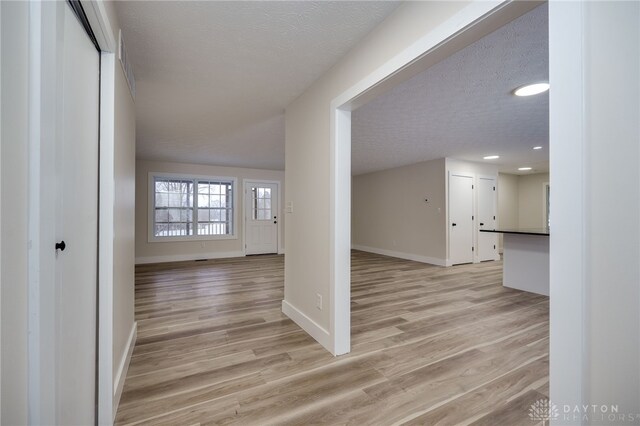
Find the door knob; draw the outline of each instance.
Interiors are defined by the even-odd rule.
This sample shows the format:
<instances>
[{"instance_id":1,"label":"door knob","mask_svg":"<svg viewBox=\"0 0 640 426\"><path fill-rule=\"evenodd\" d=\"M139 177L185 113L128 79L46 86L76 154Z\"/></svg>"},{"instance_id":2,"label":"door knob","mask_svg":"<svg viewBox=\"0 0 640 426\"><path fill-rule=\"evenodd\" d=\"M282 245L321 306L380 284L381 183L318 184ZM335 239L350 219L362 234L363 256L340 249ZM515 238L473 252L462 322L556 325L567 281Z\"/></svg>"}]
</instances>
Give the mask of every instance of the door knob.
<instances>
[{"instance_id":1,"label":"door knob","mask_svg":"<svg viewBox=\"0 0 640 426\"><path fill-rule=\"evenodd\" d=\"M452 226L457 226L457 224L456 223L452 223Z\"/></svg>"},{"instance_id":2,"label":"door knob","mask_svg":"<svg viewBox=\"0 0 640 426\"><path fill-rule=\"evenodd\" d=\"M64 251L66 247L66 244L63 239L61 242L55 244L55 249L58 250Z\"/></svg>"},{"instance_id":3,"label":"door knob","mask_svg":"<svg viewBox=\"0 0 640 426\"><path fill-rule=\"evenodd\" d=\"M277 224L277 220L276 222L275 219L273 223L276 224Z\"/></svg>"}]
</instances>

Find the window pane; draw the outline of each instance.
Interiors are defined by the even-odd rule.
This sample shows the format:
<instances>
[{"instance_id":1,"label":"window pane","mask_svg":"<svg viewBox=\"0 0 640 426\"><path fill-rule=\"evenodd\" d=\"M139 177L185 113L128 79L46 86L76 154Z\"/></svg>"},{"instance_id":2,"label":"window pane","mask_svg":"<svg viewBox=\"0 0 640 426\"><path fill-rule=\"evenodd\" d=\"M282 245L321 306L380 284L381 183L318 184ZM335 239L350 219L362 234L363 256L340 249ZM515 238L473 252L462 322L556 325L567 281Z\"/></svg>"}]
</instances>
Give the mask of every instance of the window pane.
<instances>
[{"instance_id":1,"label":"window pane","mask_svg":"<svg viewBox=\"0 0 640 426\"><path fill-rule=\"evenodd\" d=\"M168 194L164 193L156 193L156 197L155 206L158 207L167 207L168 205Z\"/></svg>"},{"instance_id":2,"label":"window pane","mask_svg":"<svg viewBox=\"0 0 640 426\"><path fill-rule=\"evenodd\" d=\"M178 236L193 235L192 215L194 182L192 180L186 179L155 178L155 193L154 232L156 236Z\"/></svg>"},{"instance_id":3,"label":"window pane","mask_svg":"<svg viewBox=\"0 0 640 426\"><path fill-rule=\"evenodd\" d=\"M168 222L168 210L164 209L156 209L155 214L155 219L156 223L161 222Z\"/></svg>"},{"instance_id":4,"label":"window pane","mask_svg":"<svg viewBox=\"0 0 640 426\"><path fill-rule=\"evenodd\" d=\"M180 209L170 209L168 210L169 216L169 222L180 222Z\"/></svg>"},{"instance_id":5,"label":"window pane","mask_svg":"<svg viewBox=\"0 0 640 426\"><path fill-rule=\"evenodd\" d=\"M155 236L167 236L167 225L165 224L156 224L155 227Z\"/></svg>"},{"instance_id":6,"label":"window pane","mask_svg":"<svg viewBox=\"0 0 640 426\"><path fill-rule=\"evenodd\" d=\"M198 209L198 222L207 222L210 220L209 217L209 209Z\"/></svg>"},{"instance_id":7,"label":"window pane","mask_svg":"<svg viewBox=\"0 0 640 426\"><path fill-rule=\"evenodd\" d=\"M271 189L269 188L264 188L264 198L271 198Z\"/></svg>"}]
</instances>

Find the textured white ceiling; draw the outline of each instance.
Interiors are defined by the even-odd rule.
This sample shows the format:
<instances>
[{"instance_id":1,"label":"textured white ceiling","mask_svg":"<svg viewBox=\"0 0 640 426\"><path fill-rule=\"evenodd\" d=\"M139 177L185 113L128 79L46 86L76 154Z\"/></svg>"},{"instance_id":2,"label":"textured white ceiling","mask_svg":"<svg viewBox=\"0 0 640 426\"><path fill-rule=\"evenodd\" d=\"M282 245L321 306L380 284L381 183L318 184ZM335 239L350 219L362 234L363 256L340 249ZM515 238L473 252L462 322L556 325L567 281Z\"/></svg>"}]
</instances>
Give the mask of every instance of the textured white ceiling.
<instances>
[{"instance_id":1,"label":"textured white ceiling","mask_svg":"<svg viewBox=\"0 0 640 426\"><path fill-rule=\"evenodd\" d=\"M518 166L532 166L536 172L548 170L548 142L549 126L548 93L525 98L514 97L511 93L514 88L531 82L548 81L548 30L547 5L543 4L487 36L361 107L352 113L352 150L353 174L360 174L443 157L451 157L474 161L483 161L482 156L494 154L500 155L500 160L493 160L503 171L517 173ZM533 151L532 146L543 145L543 150Z\"/></svg>"},{"instance_id":2,"label":"textured white ceiling","mask_svg":"<svg viewBox=\"0 0 640 426\"><path fill-rule=\"evenodd\" d=\"M284 169L284 108L327 70L365 35L385 18L398 6L399 2L341 1L226 2L148 1L118 1L116 8L134 70L137 92L136 98L137 154L139 158L277 169Z\"/></svg>"}]
</instances>

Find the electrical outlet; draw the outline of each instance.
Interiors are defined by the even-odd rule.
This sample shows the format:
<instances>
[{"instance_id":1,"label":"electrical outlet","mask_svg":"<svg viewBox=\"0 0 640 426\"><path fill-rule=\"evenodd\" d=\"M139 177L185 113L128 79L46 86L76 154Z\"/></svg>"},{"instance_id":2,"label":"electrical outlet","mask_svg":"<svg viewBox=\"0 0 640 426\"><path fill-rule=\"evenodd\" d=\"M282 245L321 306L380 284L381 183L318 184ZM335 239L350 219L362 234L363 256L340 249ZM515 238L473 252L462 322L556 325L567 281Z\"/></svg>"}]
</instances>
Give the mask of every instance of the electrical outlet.
<instances>
[{"instance_id":1,"label":"electrical outlet","mask_svg":"<svg viewBox=\"0 0 640 426\"><path fill-rule=\"evenodd\" d=\"M322 296L320 294L316 294L316 306L318 310L322 310Z\"/></svg>"}]
</instances>

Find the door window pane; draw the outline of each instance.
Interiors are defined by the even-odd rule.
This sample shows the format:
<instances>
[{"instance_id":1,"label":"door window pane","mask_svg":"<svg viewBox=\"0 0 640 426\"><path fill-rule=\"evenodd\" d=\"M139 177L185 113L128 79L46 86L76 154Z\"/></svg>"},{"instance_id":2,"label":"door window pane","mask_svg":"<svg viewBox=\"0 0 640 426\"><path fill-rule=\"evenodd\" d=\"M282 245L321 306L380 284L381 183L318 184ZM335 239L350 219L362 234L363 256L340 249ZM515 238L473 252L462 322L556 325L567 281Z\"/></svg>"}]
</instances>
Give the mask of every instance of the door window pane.
<instances>
[{"instance_id":1,"label":"door window pane","mask_svg":"<svg viewBox=\"0 0 640 426\"><path fill-rule=\"evenodd\" d=\"M271 197L271 188L265 187L256 186L251 188L251 195L252 199L251 203L252 207L252 220L272 220Z\"/></svg>"}]
</instances>

